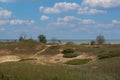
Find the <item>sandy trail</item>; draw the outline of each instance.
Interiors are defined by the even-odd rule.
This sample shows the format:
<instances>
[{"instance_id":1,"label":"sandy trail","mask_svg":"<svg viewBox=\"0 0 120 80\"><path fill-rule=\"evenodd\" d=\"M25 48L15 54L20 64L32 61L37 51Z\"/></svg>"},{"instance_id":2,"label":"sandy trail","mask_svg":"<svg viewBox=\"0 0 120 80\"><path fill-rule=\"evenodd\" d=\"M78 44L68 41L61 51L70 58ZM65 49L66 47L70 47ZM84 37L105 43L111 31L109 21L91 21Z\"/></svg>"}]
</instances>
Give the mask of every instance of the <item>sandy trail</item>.
<instances>
[{"instance_id":1,"label":"sandy trail","mask_svg":"<svg viewBox=\"0 0 120 80\"><path fill-rule=\"evenodd\" d=\"M32 57L36 57L38 55L42 53L50 47L52 45L46 45L46 47L40 51L34 54Z\"/></svg>"}]
</instances>

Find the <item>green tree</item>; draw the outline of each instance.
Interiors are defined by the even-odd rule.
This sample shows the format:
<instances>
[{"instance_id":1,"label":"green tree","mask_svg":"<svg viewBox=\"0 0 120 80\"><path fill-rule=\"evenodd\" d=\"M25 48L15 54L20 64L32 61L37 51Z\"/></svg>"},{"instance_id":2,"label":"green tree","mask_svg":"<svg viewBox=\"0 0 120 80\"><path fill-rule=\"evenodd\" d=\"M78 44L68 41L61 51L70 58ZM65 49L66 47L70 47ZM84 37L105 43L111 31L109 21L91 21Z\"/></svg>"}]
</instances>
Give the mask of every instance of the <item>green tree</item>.
<instances>
[{"instance_id":1,"label":"green tree","mask_svg":"<svg viewBox=\"0 0 120 80\"><path fill-rule=\"evenodd\" d=\"M23 41L24 39L21 35L19 38L19 41Z\"/></svg>"},{"instance_id":2,"label":"green tree","mask_svg":"<svg viewBox=\"0 0 120 80\"><path fill-rule=\"evenodd\" d=\"M98 44L104 44L105 43L105 39L104 36L100 35L99 34L96 38L97 45Z\"/></svg>"},{"instance_id":3,"label":"green tree","mask_svg":"<svg viewBox=\"0 0 120 80\"><path fill-rule=\"evenodd\" d=\"M95 45L97 43L95 41L91 41L90 44L91 45Z\"/></svg>"},{"instance_id":4,"label":"green tree","mask_svg":"<svg viewBox=\"0 0 120 80\"><path fill-rule=\"evenodd\" d=\"M38 36L39 42L46 43L47 42L46 37L45 35L40 35Z\"/></svg>"}]
</instances>

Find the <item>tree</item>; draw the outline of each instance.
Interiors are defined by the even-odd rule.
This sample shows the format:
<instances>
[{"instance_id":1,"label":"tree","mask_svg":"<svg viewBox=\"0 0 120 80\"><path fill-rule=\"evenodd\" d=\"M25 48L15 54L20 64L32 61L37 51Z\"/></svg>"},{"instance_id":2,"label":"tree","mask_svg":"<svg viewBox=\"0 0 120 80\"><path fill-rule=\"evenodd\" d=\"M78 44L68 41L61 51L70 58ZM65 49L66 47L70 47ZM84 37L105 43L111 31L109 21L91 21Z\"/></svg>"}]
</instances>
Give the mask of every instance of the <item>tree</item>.
<instances>
[{"instance_id":1,"label":"tree","mask_svg":"<svg viewBox=\"0 0 120 80\"><path fill-rule=\"evenodd\" d=\"M46 40L46 36L42 35L40 35L38 36L39 42L46 43L47 41Z\"/></svg>"},{"instance_id":2,"label":"tree","mask_svg":"<svg viewBox=\"0 0 120 80\"><path fill-rule=\"evenodd\" d=\"M95 41L91 41L90 44L91 45L95 45L97 43Z\"/></svg>"},{"instance_id":3,"label":"tree","mask_svg":"<svg viewBox=\"0 0 120 80\"><path fill-rule=\"evenodd\" d=\"M104 36L100 35L99 34L96 38L97 45L98 44L104 44L105 43L105 39Z\"/></svg>"},{"instance_id":4,"label":"tree","mask_svg":"<svg viewBox=\"0 0 120 80\"><path fill-rule=\"evenodd\" d=\"M21 35L19 38L19 41L23 41L24 39Z\"/></svg>"}]
</instances>

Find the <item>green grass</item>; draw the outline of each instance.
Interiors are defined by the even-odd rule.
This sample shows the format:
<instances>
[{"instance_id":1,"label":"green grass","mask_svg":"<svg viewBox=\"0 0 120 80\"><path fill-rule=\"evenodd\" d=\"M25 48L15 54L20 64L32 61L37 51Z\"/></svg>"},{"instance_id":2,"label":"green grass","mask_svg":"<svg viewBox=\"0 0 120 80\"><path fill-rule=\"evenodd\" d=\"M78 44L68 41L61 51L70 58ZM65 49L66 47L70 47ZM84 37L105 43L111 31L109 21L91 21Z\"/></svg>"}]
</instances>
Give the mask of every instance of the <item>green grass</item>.
<instances>
[{"instance_id":1,"label":"green grass","mask_svg":"<svg viewBox=\"0 0 120 80\"><path fill-rule=\"evenodd\" d=\"M98 56L99 59L104 59L109 58L116 57L120 56L120 53L103 53L99 55Z\"/></svg>"},{"instance_id":2,"label":"green grass","mask_svg":"<svg viewBox=\"0 0 120 80\"><path fill-rule=\"evenodd\" d=\"M74 65L80 65L88 63L88 62L92 60L90 59L75 59L65 62L65 64Z\"/></svg>"},{"instance_id":3,"label":"green grass","mask_svg":"<svg viewBox=\"0 0 120 80\"><path fill-rule=\"evenodd\" d=\"M98 55L99 60L100 59L104 59L109 58L116 57L120 56L120 50L118 49L113 49L115 50L110 50L102 53L101 51L101 54Z\"/></svg>"},{"instance_id":4,"label":"green grass","mask_svg":"<svg viewBox=\"0 0 120 80\"><path fill-rule=\"evenodd\" d=\"M44 48L44 44L36 42L37 41L29 40L24 40L26 41L16 42L0 42L0 50L7 50L11 51L12 54L33 54L40 50Z\"/></svg>"},{"instance_id":5,"label":"green grass","mask_svg":"<svg viewBox=\"0 0 120 80\"><path fill-rule=\"evenodd\" d=\"M76 73L78 72L74 73L74 69L68 68L70 67L61 66L53 65L55 66L50 66L34 65L26 63L21 63L21 62L19 63L6 63L1 65L0 70L5 76L9 76L9 80L73 80L78 78L79 76L80 75ZM66 74L68 75L65 75Z\"/></svg>"},{"instance_id":6,"label":"green grass","mask_svg":"<svg viewBox=\"0 0 120 80\"><path fill-rule=\"evenodd\" d=\"M46 55L53 56L60 53L59 48L60 50L60 46L58 45L54 45L52 46L47 49L45 49L47 50L40 54L41 55Z\"/></svg>"},{"instance_id":7,"label":"green grass","mask_svg":"<svg viewBox=\"0 0 120 80\"><path fill-rule=\"evenodd\" d=\"M116 57L118 58L113 58L102 60L97 61L88 65L72 66L53 65L35 65L30 63L22 62L16 62L0 64L0 73L2 73L2 76L3 74L6 79L6 77L10 79L8 80L120 80L120 68L119 70L120 66L120 61L119 63L120 57ZM4 79L0 79L3 80L4 80Z\"/></svg>"}]
</instances>

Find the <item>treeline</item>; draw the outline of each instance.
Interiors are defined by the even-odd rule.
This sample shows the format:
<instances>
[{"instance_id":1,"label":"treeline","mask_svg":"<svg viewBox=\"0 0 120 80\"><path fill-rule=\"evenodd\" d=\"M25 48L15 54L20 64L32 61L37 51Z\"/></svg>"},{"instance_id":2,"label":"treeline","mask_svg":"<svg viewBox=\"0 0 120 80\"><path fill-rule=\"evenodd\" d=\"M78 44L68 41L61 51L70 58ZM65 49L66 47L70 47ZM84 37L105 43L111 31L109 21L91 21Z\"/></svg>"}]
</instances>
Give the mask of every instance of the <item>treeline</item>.
<instances>
[{"instance_id":1,"label":"treeline","mask_svg":"<svg viewBox=\"0 0 120 80\"><path fill-rule=\"evenodd\" d=\"M38 35L38 39L36 40L32 39L32 37L28 39L26 38L24 37L26 36L20 36L18 40L16 39L1 39L0 42L15 42L28 41L32 41L30 40L43 43L51 42L49 43L62 43L62 41L55 38L50 39L52 40L47 41L47 39L45 35ZM90 45L101 44L105 44L106 40L105 42L105 39L103 35L98 35L95 40L93 40L90 42L89 43Z\"/></svg>"}]
</instances>

